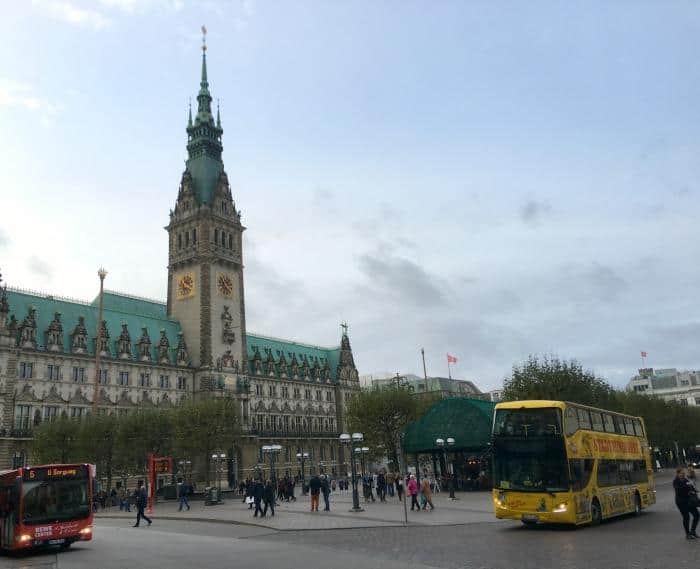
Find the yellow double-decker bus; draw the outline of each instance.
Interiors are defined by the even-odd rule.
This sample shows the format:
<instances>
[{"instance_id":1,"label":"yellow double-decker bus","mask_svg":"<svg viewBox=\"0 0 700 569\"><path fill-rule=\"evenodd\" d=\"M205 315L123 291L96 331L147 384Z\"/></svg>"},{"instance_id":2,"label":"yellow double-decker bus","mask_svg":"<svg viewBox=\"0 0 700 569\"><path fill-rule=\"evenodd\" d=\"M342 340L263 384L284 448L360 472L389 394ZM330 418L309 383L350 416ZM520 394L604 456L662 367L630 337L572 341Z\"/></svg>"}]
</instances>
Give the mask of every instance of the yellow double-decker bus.
<instances>
[{"instance_id":1,"label":"yellow double-decker bus","mask_svg":"<svg viewBox=\"0 0 700 569\"><path fill-rule=\"evenodd\" d=\"M604 519L629 513L639 514L642 509L656 503L652 465L643 419L567 402L538 400L501 403L496 406L492 436L494 480L493 500L496 518L520 520L524 523L598 524Z\"/></svg>"}]
</instances>

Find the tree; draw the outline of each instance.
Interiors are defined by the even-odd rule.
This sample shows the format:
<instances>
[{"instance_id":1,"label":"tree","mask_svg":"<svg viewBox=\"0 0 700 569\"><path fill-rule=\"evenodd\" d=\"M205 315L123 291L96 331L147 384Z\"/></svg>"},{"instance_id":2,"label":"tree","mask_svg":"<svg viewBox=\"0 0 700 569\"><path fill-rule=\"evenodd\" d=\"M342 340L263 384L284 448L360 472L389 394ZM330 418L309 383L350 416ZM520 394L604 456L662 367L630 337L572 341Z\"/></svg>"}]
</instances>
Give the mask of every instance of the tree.
<instances>
[{"instance_id":1,"label":"tree","mask_svg":"<svg viewBox=\"0 0 700 569\"><path fill-rule=\"evenodd\" d=\"M90 415L79 424L78 435L78 453L81 461L94 463L101 476L107 479L107 487L111 488L115 462L115 455L117 451L118 430L119 424L117 418L113 415Z\"/></svg>"},{"instance_id":2,"label":"tree","mask_svg":"<svg viewBox=\"0 0 700 569\"><path fill-rule=\"evenodd\" d=\"M66 417L59 417L52 421L43 423L35 428L33 435L32 452L38 463L66 463L80 460L79 440L80 428L80 423Z\"/></svg>"},{"instance_id":3,"label":"tree","mask_svg":"<svg viewBox=\"0 0 700 569\"><path fill-rule=\"evenodd\" d=\"M551 400L561 400L605 407L614 401L614 388L604 380L595 376L592 372L584 370L581 364L577 360L563 361L554 355L546 356L541 359L531 354L528 360L520 365L513 365L512 377L505 379L503 396L505 401L534 399Z\"/></svg>"},{"instance_id":4,"label":"tree","mask_svg":"<svg viewBox=\"0 0 700 569\"><path fill-rule=\"evenodd\" d=\"M436 402L438 396L416 396L408 387L399 385L392 385L383 387L375 387L370 390L363 390L353 395L347 403L346 414L349 430L363 433L365 442L370 448L370 454L377 456L385 455L395 463L398 463L397 444L399 437L404 431L409 422L419 419L431 405Z\"/></svg>"},{"instance_id":5,"label":"tree","mask_svg":"<svg viewBox=\"0 0 700 569\"><path fill-rule=\"evenodd\" d=\"M210 481L210 458L213 453L223 451L227 452L232 448L236 437L240 432L237 400L227 397L222 398L210 398L197 402L187 402L176 410L174 417L175 449L183 458L202 461L205 467L207 485Z\"/></svg>"}]
</instances>

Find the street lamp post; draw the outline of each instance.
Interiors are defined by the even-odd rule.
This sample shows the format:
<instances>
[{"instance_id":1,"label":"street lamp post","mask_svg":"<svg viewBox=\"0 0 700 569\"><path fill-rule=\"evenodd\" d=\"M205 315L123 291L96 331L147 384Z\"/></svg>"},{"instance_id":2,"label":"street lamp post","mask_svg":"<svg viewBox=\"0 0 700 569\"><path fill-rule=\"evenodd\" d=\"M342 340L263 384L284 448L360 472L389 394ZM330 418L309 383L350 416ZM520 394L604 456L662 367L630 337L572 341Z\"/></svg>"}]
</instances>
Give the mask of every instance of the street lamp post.
<instances>
[{"instance_id":1,"label":"street lamp post","mask_svg":"<svg viewBox=\"0 0 700 569\"><path fill-rule=\"evenodd\" d=\"M100 279L99 306L98 310L97 333L97 343L95 351L95 386L93 396L93 403L92 407L93 415L96 416L97 412L98 396L100 380L101 349L102 341L103 298L104 292L104 280L107 275L107 271L101 266L98 271L98 275Z\"/></svg>"},{"instance_id":2,"label":"street lamp post","mask_svg":"<svg viewBox=\"0 0 700 569\"><path fill-rule=\"evenodd\" d=\"M357 483L357 478L355 458L353 450L353 443L361 443L363 440L363 433L354 433L351 435L347 433L342 433L339 438L341 444L345 445L350 454L351 462L351 472L352 476L351 480L352 486L352 491L353 505L350 511L353 512L360 512L364 510L359 505L359 499Z\"/></svg>"},{"instance_id":3,"label":"street lamp post","mask_svg":"<svg viewBox=\"0 0 700 569\"><path fill-rule=\"evenodd\" d=\"M305 482L305 463L309 458L309 452L304 452L302 448L299 453L298 451L296 454L297 461L300 462L301 468L302 495L307 495L306 489Z\"/></svg>"},{"instance_id":4,"label":"street lamp post","mask_svg":"<svg viewBox=\"0 0 700 569\"><path fill-rule=\"evenodd\" d=\"M450 500L456 500L454 489L454 465L450 460L448 463L448 453L447 448L453 448L455 444L455 439L451 437L447 437L447 439L440 438L436 439L436 444L443 452L445 466L448 471L448 487Z\"/></svg>"},{"instance_id":5,"label":"street lamp post","mask_svg":"<svg viewBox=\"0 0 700 569\"><path fill-rule=\"evenodd\" d=\"M226 454L222 452L214 453L211 456L214 461L216 471L217 479L218 497L218 501L221 502L221 477L223 473L223 463L226 458Z\"/></svg>"}]
</instances>

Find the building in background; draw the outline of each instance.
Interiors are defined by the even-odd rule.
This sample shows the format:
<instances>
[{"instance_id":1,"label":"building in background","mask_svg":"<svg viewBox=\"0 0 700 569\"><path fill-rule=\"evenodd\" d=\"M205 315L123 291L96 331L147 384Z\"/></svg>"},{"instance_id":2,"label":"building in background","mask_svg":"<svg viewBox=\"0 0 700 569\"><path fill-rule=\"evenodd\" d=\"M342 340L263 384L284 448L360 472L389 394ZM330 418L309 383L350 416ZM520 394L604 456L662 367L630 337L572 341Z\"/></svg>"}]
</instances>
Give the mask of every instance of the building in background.
<instances>
[{"instance_id":1,"label":"building in background","mask_svg":"<svg viewBox=\"0 0 700 569\"><path fill-rule=\"evenodd\" d=\"M700 371L694 370L679 371L675 368L656 369L650 368L640 368L636 376L632 377L627 385L627 390L660 397L668 401L675 401L682 405L700 405Z\"/></svg>"},{"instance_id":2,"label":"building in background","mask_svg":"<svg viewBox=\"0 0 700 569\"><path fill-rule=\"evenodd\" d=\"M438 393L442 398L451 397L463 397L479 399L488 399L487 395L482 392L472 381L446 378L447 377L427 377L427 390L426 387L426 378L411 374L397 375L378 378L372 378L369 383L368 387L381 387L399 383L409 387L416 393Z\"/></svg>"},{"instance_id":3,"label":"building in background","mask_svg":"<svg viewBox=\"0 0 700 569\"><path fill-rule=\"evenodd\" d=\"M98 346L98 299L86 302L6 286L0 290L0 469L26 462L34 426L62 415L78 419L92 411L95 395L98 413L123 414L143 408L166 408L197 397L230 397L238 400L244 435L237 447L227 450L229 471L238 479L251 475L261 458L262 444L279 443L284 448L277 462L279 472L297 473L296 452L309 452L311 469L322 461L329 472L346 472L347 464L337 436L343 429L346 398L360 388L346 325L340 335L340 345L329 348L249 333L245 316L243 245L241 215L234 201L222 158L222 125L218 110L212 112L204 47L196 116L190 112L186 129L188 157L168 226L169 246L167 303L134 295L106 291ZM96 378L96 354L101 357L100 378Z\"/></svg>"}]
</instances>

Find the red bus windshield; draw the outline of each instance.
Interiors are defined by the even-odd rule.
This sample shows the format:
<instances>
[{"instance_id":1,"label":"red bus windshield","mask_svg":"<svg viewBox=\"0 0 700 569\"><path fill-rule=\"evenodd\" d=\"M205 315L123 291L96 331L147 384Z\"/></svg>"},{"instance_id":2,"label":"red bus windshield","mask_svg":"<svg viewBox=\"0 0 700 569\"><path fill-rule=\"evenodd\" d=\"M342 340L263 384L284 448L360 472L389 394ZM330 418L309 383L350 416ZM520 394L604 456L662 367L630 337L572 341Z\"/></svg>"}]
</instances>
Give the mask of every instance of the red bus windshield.
<instances>
[{"instance_id":1,"label":"red bus windshield","mask_svg":"<svg viewBox=\"0 0 700 569\"><path fill-rule=\"evenodd\" d=\"M89 474L87 465L76 466L53 466L24 469L23 474L22 494L23 514L23 523L30 525L50 523L61 521L85 519L90 516L89 489Z\"/></svg>"}]
</instances>

